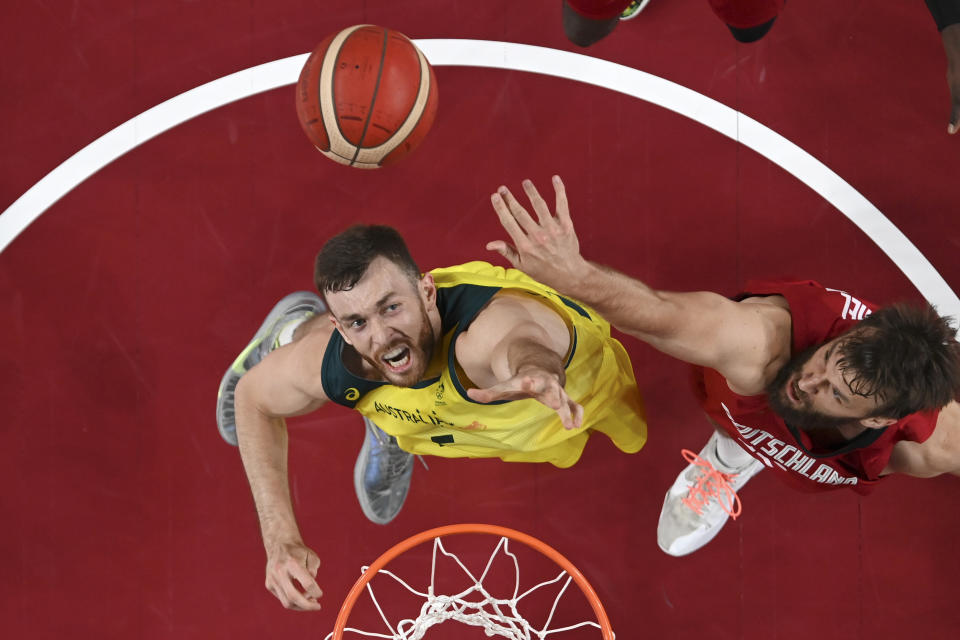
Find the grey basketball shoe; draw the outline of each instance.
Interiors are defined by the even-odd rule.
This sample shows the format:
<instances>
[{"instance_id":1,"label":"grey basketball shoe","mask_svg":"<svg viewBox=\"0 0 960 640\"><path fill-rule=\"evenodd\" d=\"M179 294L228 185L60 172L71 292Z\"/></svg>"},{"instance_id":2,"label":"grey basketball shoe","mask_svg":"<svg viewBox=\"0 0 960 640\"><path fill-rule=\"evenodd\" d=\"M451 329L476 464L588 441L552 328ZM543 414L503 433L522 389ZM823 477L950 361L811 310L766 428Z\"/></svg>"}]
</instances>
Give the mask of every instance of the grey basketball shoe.
<instances>
[{"instance_id":1,"label":"grey basketball shoe","mask_svg":"<svg viewBox=\"0 0 960 640\"><path fill-rule=\"evenodd\" d=\"M663 551L672 556L683 556L698 550L712 540L720 531L729 517L735 518L741 513L741 504L737 492L755 475L765 467L759 460L753 459L742 468L732 470L721 463L717 457L717 441L720 436L715 432L698 456L687 449L681 452L689 463L666 494L657 529L658 544Z\"/></svg>"},{"instance_id":2,"label":"grey basketball shoe","mask_svg":"<svg viewBox=\"0 0 960 640\"><path fill-rule=\"evenodd\" d=\"M376 524L387 524L400 512L408 492L412 475L414 455L399 448L396 438L387 434L376 426L369 418L364 417L366 432L364 442L355 465L354 476L355 488L360 505L367 518Z\"/></svg>"},{"instance_id":3,"label":"grey basketball shoe","mask_svg":"<svg viewBox=\"0 0 960 640\"><path fill-rule=\"evenodd\" d=\"M267 354L278 346L277 342L282 330L292 322L307 319L315 315L327 312L324 304L316 294L308 291L299 291L286 296L275 305L253 338L228 369L222 378L218 392L216 417L219 433L227 443L237 446L234 403L236 387L241 377L252 367L263 359Z\"/></svg>"}]
</instances>

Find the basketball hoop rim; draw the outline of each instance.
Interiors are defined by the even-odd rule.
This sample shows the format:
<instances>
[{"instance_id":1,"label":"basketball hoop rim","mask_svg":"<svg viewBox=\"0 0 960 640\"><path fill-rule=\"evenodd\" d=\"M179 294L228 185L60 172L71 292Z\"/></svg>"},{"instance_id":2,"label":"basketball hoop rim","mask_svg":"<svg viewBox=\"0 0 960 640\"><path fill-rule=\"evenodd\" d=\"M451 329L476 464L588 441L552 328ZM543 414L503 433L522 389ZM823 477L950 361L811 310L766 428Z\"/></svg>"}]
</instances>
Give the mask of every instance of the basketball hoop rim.
<instances>
[{"instance_id":1,"label":"basketball hoop rim","mask_svg":"<svg viewBox=\"0 0 960 640\"><path fill-rule=\"evenodd\" d=\"M409 550L432 539L458 534L477 533L499 536L520 542L548 557L563 569L575 582L589 602L600 626L603 640L615 640L605 609L592 586L572 562L547 544L528 534L502 526L476 523L464 523L436 527L411 536L393 546L380 556L362 573L344 599L334 627L333 640L341 640L349 616L358 597L375 575L396 557Z\"/></svg>"}]
</instances>

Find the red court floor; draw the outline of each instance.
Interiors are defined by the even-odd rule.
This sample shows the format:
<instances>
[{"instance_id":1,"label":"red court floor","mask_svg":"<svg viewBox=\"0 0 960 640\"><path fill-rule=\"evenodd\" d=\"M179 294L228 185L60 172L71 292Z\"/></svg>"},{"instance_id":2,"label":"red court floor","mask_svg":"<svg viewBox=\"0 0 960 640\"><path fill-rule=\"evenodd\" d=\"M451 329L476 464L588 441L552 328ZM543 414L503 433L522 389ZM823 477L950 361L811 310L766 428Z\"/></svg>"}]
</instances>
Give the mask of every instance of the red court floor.
<instances>
[{"instance_id":1,"label":"red court floor","mask_svg":"<svg viewBox=\"0 0 960 640\"><path fill-rule=\"evenodd\" d=\"M338 166L314 152L297 125L290 86L233 103L182 124L108 165L50 208L0 255L0 404L2 408L0 619L9 638L323 638L360 566L411 533L447 523L475 521L511 526L542 538L580 566L599 592L619 638L836 639L956 637L960 484L956 478L892 478L866 499L850 493L798 495L761 473L743 492L744 515L701 552L676 560L656 548L655 528L664 493L684 464L680 448L699 449L710 433L687 389L685 367L630 339L625 340L649 408L650 439L643 451L628 457L598 437L572 469L477 460L430 460L429 472L418 465L405 511L386 528L366 522L353 495L352 467L363 436L359 416L333 405L291 424L291 483L303 535L322 560L323 611L309 614L285 611L263 587L264 556L251 499L237 452L219 439L213 419L219 377L278 298L312 283L312 257L327 237L356 221L390 223L404 233L423 269L496 256L484 252L486 241L503 237L487 197L499 184L564 177L585 253L664 289L738 291L751 277L808 277L880 302L921 296L889 257L823 198L767 159L698 123L640 100L560 78L494 69L445 66L436 69L441 94L438 118L420 150L393 169L367 173ZM647 10L588 53L666 78L740 110L803 148L856 188L910 239L955 291L960 290L959 137L947 137L948 97L941 41L922 2L793 0L765 40L738 46L702 0L654 0ZM0 204L4 208L76 151L130 118L184 91L247 67L309 51L323 37L353 23L389 25L415 38L469 38L516 42L573 51L560 30L560 0L474 2L463 0L104 1L100 2L7 2L0 9L0 108L3 113Z\"/></svg>"}]
</instances>

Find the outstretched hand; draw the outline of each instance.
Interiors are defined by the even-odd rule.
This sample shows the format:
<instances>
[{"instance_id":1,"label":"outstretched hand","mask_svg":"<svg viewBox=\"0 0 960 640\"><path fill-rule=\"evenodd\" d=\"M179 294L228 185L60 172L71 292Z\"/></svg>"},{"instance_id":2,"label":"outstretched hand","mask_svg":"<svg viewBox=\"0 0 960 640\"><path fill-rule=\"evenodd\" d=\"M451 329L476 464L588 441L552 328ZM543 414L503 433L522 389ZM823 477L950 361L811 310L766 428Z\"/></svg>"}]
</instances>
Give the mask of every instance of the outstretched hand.
<instances>
[{"instance_id":1,"label":"outstretched hand","mask_svg":"<svg viewBox=\"0 0 960 640\"><path fill-rule=\"evenodd\" d=\"M303 611L319 610L321 606L318 600L323 594L315 579L320 563L318 555L301 543L278 543L269 549L266 571L266 588L288 609Z\"/></svg>"},{"instance_id":2,"label":"outstretched hand","mask_svg":"<svg viewBox=\"0 0 960 640\"><path fill-rule=\"evenodd\" d=\"M556 375L536 367L524 367L514 377L484 389L467 389L467 395L476 402L487 403L496 401L532 398L557 412L565 429L576 429L582 425L584 408L569 397Z\"/></svg>"},{"instance_id":3,"label":"outstretched hand","mask_svg":"<svg viewBox=\"0 0 960 640\"><path fill-rule=\"evenodd\" d=\"M513 244L500 240L489 242L485 248L500 253L514 267L524 272L533 278L556 289L578 282L588 269L588 264L580 254L579 242L570 217L565 188L559 176L553 176L552 182L556 193L555 216L530 180L523 180L523 188L537 216L536 222L505 186L501 186L491 197L492 204L502 224Z\"/></svg>"}]
</instances>

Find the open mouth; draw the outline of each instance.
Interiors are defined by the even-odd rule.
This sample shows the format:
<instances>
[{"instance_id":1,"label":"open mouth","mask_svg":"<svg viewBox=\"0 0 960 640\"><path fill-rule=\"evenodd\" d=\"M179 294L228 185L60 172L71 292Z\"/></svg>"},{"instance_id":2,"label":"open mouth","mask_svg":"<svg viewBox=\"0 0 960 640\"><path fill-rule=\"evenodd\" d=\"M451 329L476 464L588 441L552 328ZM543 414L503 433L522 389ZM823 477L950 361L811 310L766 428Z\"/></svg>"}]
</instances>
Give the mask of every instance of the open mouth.
<instances>
[{"instance_id":1,"label":"open mouth","mask_svg":"<svg viewBox=\"0 0 960 640\"><path fill-rule=\"evenodd\" d=\"M381 359L387 366L391 370L395 372L401 372L406 370L411 364L410 349L406 346L398 346L382 355Z\"/></svg>"}]
</instances>

